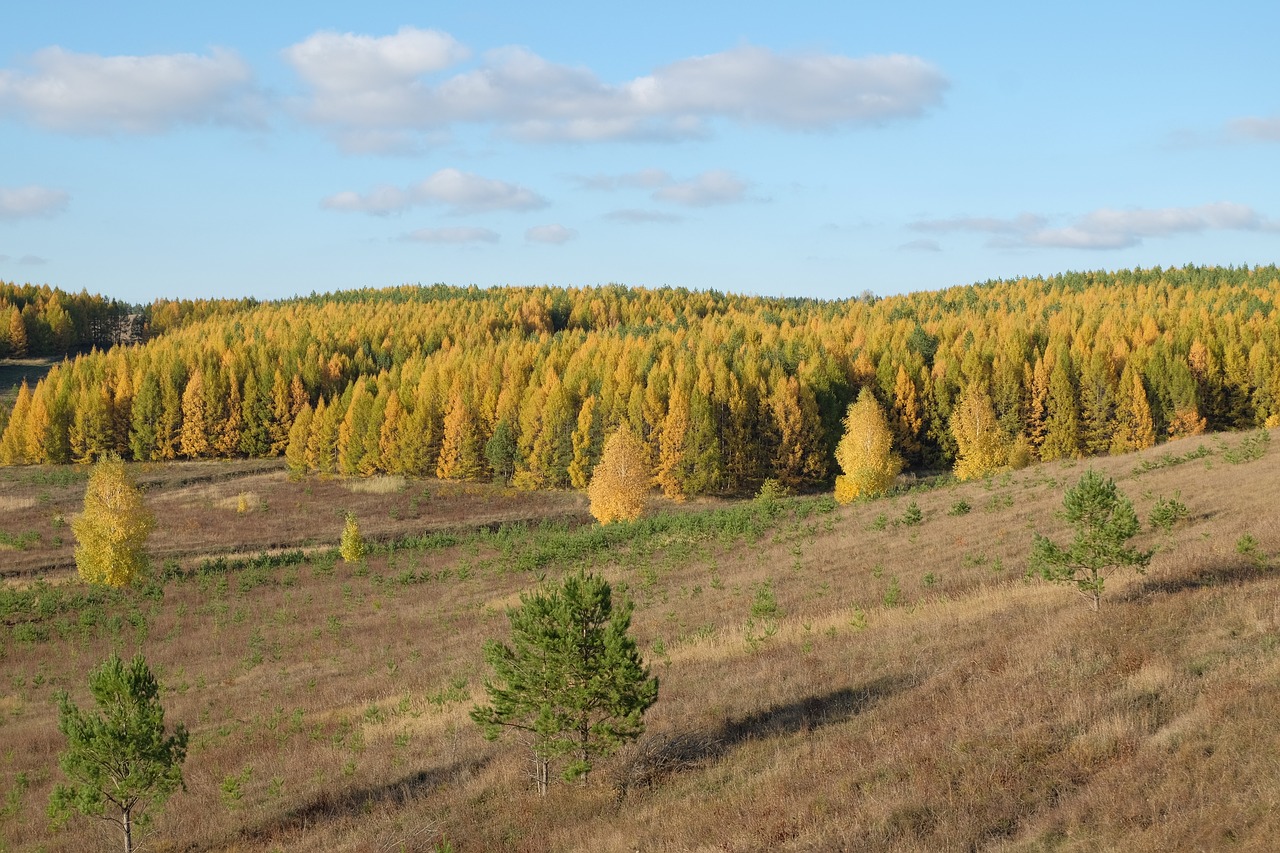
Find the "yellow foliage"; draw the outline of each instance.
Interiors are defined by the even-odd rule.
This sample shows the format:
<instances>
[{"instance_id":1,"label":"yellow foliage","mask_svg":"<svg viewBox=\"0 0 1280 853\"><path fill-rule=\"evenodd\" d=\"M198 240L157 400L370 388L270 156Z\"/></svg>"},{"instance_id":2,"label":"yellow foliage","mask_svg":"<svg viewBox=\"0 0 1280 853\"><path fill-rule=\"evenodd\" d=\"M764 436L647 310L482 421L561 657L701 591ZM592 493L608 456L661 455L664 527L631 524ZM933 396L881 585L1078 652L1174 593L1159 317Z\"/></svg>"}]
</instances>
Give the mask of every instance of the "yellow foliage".
<instances>
[{"instance_id":1,"label":"yellow foliage","mask_svg":"<svg viewBox=\"0 0 1280 853\"><path fill-rule=\"evenodd\" d=\"M154 525L154 517L144 504L142 496L129 477L124 465L118 458L110 457L98 462L91 473L87 485L83 513L70 522L77 541L75 559L80 577L88 583L120 587L129 584L144 574L148 564L142 549Z\"/></svg>"},{"instance_id":2,"label":"yellow foliage","mask_svg":"<svg viewBox=\"0 0 1280 853\"><path fill-rule=\"evenodd\" d=\"M644 444L625 424L605 442L601 458L594 470L587 490L592 514L602 525L619 520L634 520L644 512L651 483L648 461L649 453Z\"/></svg>"},{"instance_id":3,"label":"yellow foliage","mask_svg":"<svg viewBox=\"0 0 1280 853\"><path fill-rule=\"evenodd\" d=\"M352 563L360 561L366 553L366 546L356 518L352 513L347 512L340 542L340 553L345 563Z\"/></svg>"},{"instance_id":4,"label":"yellow foliage","mask_svg":"<svg viewBox=\"0 0 1280 853\"><path fill-rule=\"evenodd\" d=\"M1005 467L1009 461L1009 448L1007 438L996 417L991 399L983 387L975 382L967 388L951 416L950 427L957 444L957 455L954 472L957 479L964 480L979 478Z\"/></svg>"},{"instance_id":5,"label":"yellow foliage","mask_svg":"<svg viewBox=\"0 0 1280 853\"><path fill-rule=\"evenodd\" d=\"M871 392L865 388L860 393L857 401L849 406L844 422L845 432L836 450L836 459L845 473L836 479L835 498L839 503L846 504L856 499L882 493L890 487L903 466L903 460L892 451L893 438L885 414Z\"/></svg>"}]
</instances>

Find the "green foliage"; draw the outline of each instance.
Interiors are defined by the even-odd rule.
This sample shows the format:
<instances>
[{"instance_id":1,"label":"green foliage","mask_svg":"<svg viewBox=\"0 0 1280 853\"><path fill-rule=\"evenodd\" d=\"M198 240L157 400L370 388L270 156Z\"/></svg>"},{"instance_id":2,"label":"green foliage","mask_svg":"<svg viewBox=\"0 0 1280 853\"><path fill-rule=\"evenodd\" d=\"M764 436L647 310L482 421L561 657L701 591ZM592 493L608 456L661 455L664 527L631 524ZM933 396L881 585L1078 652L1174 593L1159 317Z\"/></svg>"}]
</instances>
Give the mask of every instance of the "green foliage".
<instances>
[{"instance_id":1,"label":"green foliage","mask_svg":"<svg viewBox=\"0 0 1280 853\"><path fill-rule=\"evenodd\" d=\"M59 765L71 782L54 787L48 812L57 825L65 822L73 813L107 819L118 824L124 835L126 852L133 849L133 825L144 823L149 806L161 807L176 788L183 786L182 764L185 759L188 736L184 725L178 724L171 734L166 734L159 685L140 654L127 665L115 654L89 674L89 687L98 709L98 714L83 714L64 691L58 693L59 731L67 738L67 748L59 757Z\"/></svg>"},{"instance_id":2,"label":"green foliage","mask_svg":"<svg viewBox=\"0 0 1280 853\"><path fill-rule=\"evenodd\" d=\"M615 609L610 585L598 576L580 571L565 578L562 583L522 595L520 607L507 611L512 631L511 645L491 640L484 645L484 657L495 675L485 683L490 703L472 708L471 717L493 741L505 727L526 735L536 760L538 788L545 795L551 760L569 757L562 776L568 780L587 777L595 757L610 755L621 743L637 738L644 732L643 713L657 700L658 682L644 665L629 630L633 605L624 599Z\"/></svg>"},{"instance_id":3,"label":"green foliage","mask_svg":"<svg viewBox=\"0 0 1280 853\"><path fill-rule=\"evenodd\" d=\"M1236 448L1224 451L1223 458L1233 464L1241 464L1259 459L1266 453L1271 439L1269 430L1261 429L1245 437Z\"/></svg>"},{"instance_id":4,"label":"green foliage","mask_svg":"<svg viewBox=\"0 0 1280 853\"><path fill-rule=\"evenodd\" d=\"M967 501L962 499L955 502L948 511L948 515L954 517L966 515L971 511L972 507Z\"/></svg>"},{"instance_id":5,"label":"green foliage","mask_svg":"<svg viewBox=\"0 0 1280 853\"><path fill-rule=\"evenodd\" d=\"M1135 550L1126 544L1138 532L1140 524L1130 500L1118 492L1114 482L1091 469L1064 496L1064 517L1075 529L1074 540L1064 549L1040 534L1034 534L1030 571L1052 582L1074 584L1078 592L1088 600L1093 611L1098 609L1107 574L1115 568L1132 567L1142 573L1150 560L1151 552Z\"/></svg>"},{"instance_id":6,"label":"green foliage","mask_svg":"<svg viewBox=\"0 0 1280 853\"><path fill-rule=\"evenodd\" d=\"M344 527L341 536L339 552L345 563L355 563L363 559L366 553L366 544L361 533L358 521L353 513L348 512L345 516Z\"/></svg>"},{"instance_id":7,"label":"green foliage","mask_svg":"<svg viewBox=\"0 0 1280 853\"><path fill-rule=\"evenodd\" d=\"M1258 569L1265 569L1268 564L1267 555L1262 550L1259 542L1252 534L1246 533L1237 540L1235 548L1237 552L1246 558Z\"/></svg>"},{"instance_id":8,"label":"green foliage","mask_svg":"<svg viewBox=\"0 0 1280 853\"><path fill-rule=\"evenodd\" d=\"M1171 498L1158 497L1149 515L1149 522L1152 527L1168 532L1177 522L1186 518L1189 514L1188 507L1179 500L1180 492Z\"/></svg>"},{"instance_id":9,"label":"green foliage","mask_svg":"<svg viewBox=\"0 0 1280 853\"><path fill-rule=\"evenodd\" d=\"M751 609L751 615L755 618L770 618L778 616L778 605L771 581L765 581L756 587L755 593Z\"/></svg>"},{"instance_id":10,"label":"green foliage","mask_svg":"<svg viewBox=\"0 0 1280 853\"><path fill-rule=\"evenodd\" d=\"M916 501L912 500L906 508L900 520L903 525L908 526L919 526L923 521L923 514Z\"/></svg>"}]
</instances>

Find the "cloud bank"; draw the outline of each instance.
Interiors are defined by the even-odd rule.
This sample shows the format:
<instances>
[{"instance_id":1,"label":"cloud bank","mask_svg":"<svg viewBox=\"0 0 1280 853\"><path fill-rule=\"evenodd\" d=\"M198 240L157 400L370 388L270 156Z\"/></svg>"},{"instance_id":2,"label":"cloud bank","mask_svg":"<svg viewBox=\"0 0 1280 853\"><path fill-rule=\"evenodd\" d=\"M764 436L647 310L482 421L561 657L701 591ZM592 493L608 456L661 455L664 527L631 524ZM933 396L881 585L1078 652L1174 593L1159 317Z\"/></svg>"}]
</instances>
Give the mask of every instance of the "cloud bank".
<instances>
[{"instance_id":1,"label":"cloud bank","mask_svg":"<svg viewBox=\"0 0 1280 853\"><path fill-rule=\"evenodd\" d=\"M422 181L406 188L384 185L363 194L352 191L343 191L323 199L321 205L326 209L351 212L361 212L381 216L402 212L417 205L432 204L445 204L451 214L460 215L506 210L517 211L538 209L547 206L546 200L526 187L447 168L438 171Z\"/></svg>"},{"instance_id":2,"label":"cloud bank","mask_svg":"<svg viewBox=\"0 0 1280 853\"><path fill-rule=\"evenodd\" d=\"M0 70L0 115L12 115L48 130L77 134L160 133L179 125L211 122L243 125L260 123L250 68L233 52L216 48L207 55L183 54L136 56L104 56L67 51L57 46L35 52L25 70Z\"/></svg>"},{"instance_id":3,"label":"cloud bank","mask_svg":"<svg viewBox=\"0 0 1280 853\"><path fill-rule=\"evenodd\" d=\"M1251 231L1278 230L1280 226L1267 220L1249 206L1228 202L1218 202L1198 206L1151 209L1138 208L1122 210L1103 208L1083 215L1064 227L1050 227L1048 219L1040 215L1025 213L1013 219L970 217L917 221L910 226L913 230L931 233L974 232L992 235L987 245L997 248L1060 248L1102 250L1128 248L1139 245L1146 239L1217 230Z\"/></svg>"},{"instance_id":4,"label":"cloud bank","mask_svg":"<svg viewBox=\"0 0 1280 853\"><path fill-rule=\"evenodd\" d=\"M24 187L10 188L0 187L0 221L36 217L47 217L57 215L65 210L70 200L70 195L64 191L32 185Z\"/></svg>"},{"instance_id":5,"label":"cloud bank","mask_svg":"<svg viewBox=\"0 0 1280 853\"><path fill-rule=\"evenodd\" d=\"M621 83L608 83L588 68L553 63L522 47L506 47L483 53L475 67L442 74L470 57L469 51L446 33L403 26L395 35L379 37L349 33L318 32L282 52L308 90L297 106L305 118L335 132L343 141L364 144L377 137L389 145L403 143L405 134L437 132L460 123L487 124L524 141L677 140L707 136L713 119L796 130L823 130L913 118L940 104L949 83L940 71L919 57L900 55L853 57L830 54L785 55L747 44L727 51L681 60Z\"/></svg>"}]
</instances>

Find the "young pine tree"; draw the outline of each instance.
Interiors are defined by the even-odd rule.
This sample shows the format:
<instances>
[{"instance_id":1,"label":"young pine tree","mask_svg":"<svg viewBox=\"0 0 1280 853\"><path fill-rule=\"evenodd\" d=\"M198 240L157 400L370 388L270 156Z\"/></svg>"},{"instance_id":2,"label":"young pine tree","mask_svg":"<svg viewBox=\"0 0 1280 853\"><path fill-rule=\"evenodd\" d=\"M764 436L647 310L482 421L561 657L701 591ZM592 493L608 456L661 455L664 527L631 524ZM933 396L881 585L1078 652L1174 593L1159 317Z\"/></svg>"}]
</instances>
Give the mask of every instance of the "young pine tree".
<instances>
[{"instance_id":1,"label":"young pine tree","mask_svg":"<svg viewBox=\"0 0 1280 853\"><path fill-rule=\"evenodd\" d=\"M485 660L493 669L495 678L485 681L490 703L474 707L470 715L493 741L505 727L522 733L535 756L538 791L545 795L550 779L550 762L568 756L564 779L585 779L595 758L611 754L622 742L639 737L644 732L643 714L657 700L658 682L644 665L629 631L632 605L624 600L615 609L610 585L597 576L579 571L561 584L521 596L521 606L508 611L512 632L511 646L491 640L484 647Z\"/></svg>"},{"instance_id":2,"label":"young pine tree","mask_svg":"<svg viewBox=\"0 0 1280 853\"><path fill-rule=\"evenodd\" d=\"M48 812L57 824L63 823L74 813L109 820L121 827L126 853L134 849L134 826L144 824L148 806L160 807L183 782L182 764L185 759L188 737L185 727L179 723L170 735L166 732L159 685L140 653L127 665L115 654L89 675L89 687L99 713L82 713L63 690L56 695L59 711L58 729L67 738L67 749L59 757L59 765L71 783L54 787Z\"/></svg>"},{"instance_id":3,"label":"young pine tree","mask_svg":"<svg viewBox=\"0 0 1280 853\"><path fill-rule=\"evenodd\" d=\"M887 490L903 467L903 460L892 451L893 434L883 411L869 388L863 388L856 402L849 406L844 420L845 432L836 449L836 459L844 473L836 478L835 499L845 505L861 497L875 496Z\"/></svg>"},{"instance_id":4,"label":"young pine tree","mask_svg":"<svg viewBox=\"0 0 1280 853\"><path fill-rule=\"evenodd\" d=\"M87 483L83 512L70 523L78 543L74 555L80 577L88 583L119 587L127 585L145 574L148 562L142 548L154 525L154 517L144 504L142 496L131 480L122 461L117 457L108 457L96 463Z\"/></svg>"},{"instance_id":5,"label":"young pine tree","mask_svg":"<svg viewBox=\"0 0 1280 853\"><path fill-rule=\"evenodd\" d=\"M1075 528L1075 538L1065 549L1037 533L1034 538L1031 562L1031 572L1053 582L1075 585L1078 592L1088 600L1092 610L1098 611L1107 573L1115 569L1131 566L1142 573L1153 554L1134 549L1126 544L1139 530L1140 523L1130 500L1118 491L1114 482L1091 469L1064 495L1064 518Z\"/></svg>"}]
</instances>

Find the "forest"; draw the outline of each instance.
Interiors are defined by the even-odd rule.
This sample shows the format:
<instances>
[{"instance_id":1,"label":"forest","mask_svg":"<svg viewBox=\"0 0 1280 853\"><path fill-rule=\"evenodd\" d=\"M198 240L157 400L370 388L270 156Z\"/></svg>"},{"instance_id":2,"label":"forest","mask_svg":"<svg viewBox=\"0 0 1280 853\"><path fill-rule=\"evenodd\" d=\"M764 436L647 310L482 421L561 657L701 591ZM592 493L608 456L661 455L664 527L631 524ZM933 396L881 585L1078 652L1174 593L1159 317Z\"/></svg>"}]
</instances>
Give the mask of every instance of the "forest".
<instances>
[{"instance_id":1,"label":"forest","mask_svg":"<svg viewBox=\"0 0 1280 853\"><path fill-rule=\"evenodd\" d=\"M1127 452L1190 434L1280 425L1280 270L1276 266L1159 268L994 281L898 296L824 300L750 296L686 289L408 286L351 291L266 303L249 300L165 300L134 309L110 299L0 283L0 348L69 354L35 387L21 387L9 412L0 411L0 463L13 464L88 462L114 453L129 461L284 456L296 473L427 475L447 480L502 480L527 489L584 488L608 435L624 423L648 445L656 481L669 498L752 492L767 477L798 490L827 488L836 474L835 451L848 405L867 387L887 413L896 450L914 471L938 471L957 461L956 413L966 396L980 397L993 415L988 438L1007 448L1001 459L1025 462ZM145 341L109 346L117 318L134 313Z\"/></svg>"}]
</instances>

